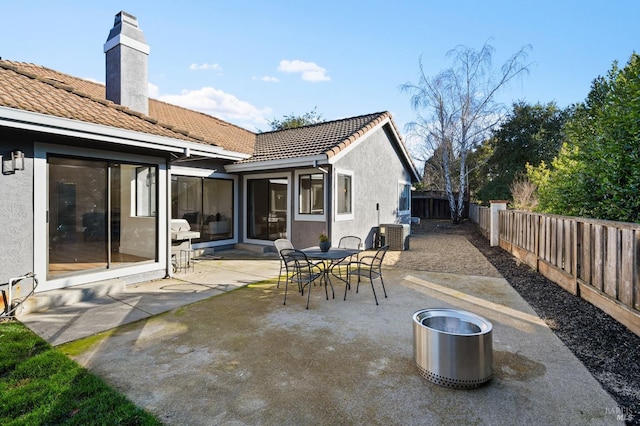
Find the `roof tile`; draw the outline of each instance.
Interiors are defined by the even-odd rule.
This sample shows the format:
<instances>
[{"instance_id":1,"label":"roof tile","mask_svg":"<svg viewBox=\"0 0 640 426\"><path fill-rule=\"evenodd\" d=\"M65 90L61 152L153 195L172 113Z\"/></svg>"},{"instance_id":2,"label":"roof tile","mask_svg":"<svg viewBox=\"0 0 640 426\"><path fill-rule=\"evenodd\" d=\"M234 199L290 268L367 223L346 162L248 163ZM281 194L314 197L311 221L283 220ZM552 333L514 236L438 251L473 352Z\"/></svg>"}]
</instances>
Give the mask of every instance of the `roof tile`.
<instances>
[{"instance_id":1,"label":"roof tile","mask_svg":"<svg viewBox=\"0 0 640 426\"><path fill-rule=\"evenodd\" d=\"M137 131L214 145L232 151L248 154L253 152L255 141L254 133L211 116L153 99L149 99L149 117L105 99L105 86L100 84L65 74L37 65L28 63L0 60L0 105L31 111Z\"/></svg>"},{"instance_id":2,"label":"roof tile","mask_svg":"<svg viewBox=\"0 0 640 426\"><path fill-rule=\"evenodd\" d=\"M154 99L149 99L149 114L145 115L116 104L105 99L105 85L75 77L33 64L28 63L0 60L0 106L24 110L177 139L214 145L231 151L254 155L243 162L256 162L322 155L331 158L386 119L395 127L389 112L381 112L326 122L298 128L256 134L252 132L208 115Z\"/></svg>"}]
</instances>

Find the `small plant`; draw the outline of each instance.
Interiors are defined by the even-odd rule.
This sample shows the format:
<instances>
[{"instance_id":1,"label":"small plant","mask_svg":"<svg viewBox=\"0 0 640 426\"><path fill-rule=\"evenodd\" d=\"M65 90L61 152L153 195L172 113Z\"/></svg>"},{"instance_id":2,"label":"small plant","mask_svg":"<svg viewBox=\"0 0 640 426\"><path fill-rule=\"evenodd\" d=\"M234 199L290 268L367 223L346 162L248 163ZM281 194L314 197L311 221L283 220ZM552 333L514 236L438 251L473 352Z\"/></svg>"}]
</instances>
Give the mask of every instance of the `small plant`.
<instances>
[{"instance_id":1,"label":"small plant","mask_svg":"<svg viewBox=\"0 0 640 426\"><path fill-rule=\"evenodd\" d=\"M319 235L319 241L322 242L328 242L329 240L328 236L324 232Z\"/></svg>"}]
</instances>

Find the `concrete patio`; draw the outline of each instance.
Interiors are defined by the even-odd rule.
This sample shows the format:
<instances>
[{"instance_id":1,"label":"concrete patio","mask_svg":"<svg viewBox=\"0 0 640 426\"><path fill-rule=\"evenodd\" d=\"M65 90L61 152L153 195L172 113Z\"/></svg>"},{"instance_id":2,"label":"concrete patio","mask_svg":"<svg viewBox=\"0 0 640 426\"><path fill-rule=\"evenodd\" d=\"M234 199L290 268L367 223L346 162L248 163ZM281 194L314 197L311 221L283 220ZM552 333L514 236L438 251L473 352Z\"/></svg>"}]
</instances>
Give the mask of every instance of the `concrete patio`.
<instances>
[{"instance_id":1,"label":"concrete patio","mask_svg":"<svg viewBox=\"0 0 640 426\"><path fill-rule=\"evenodd\" d=\"M379 290L380 306L375 305L369 284L361 285L359 292L349 291L344 302L344 284L335 284L336 299L325 300L323 289L314 286L309 310L304 310L306 299L292 291L283 307L283 288L275 286L279 265L276 256L221 252L220 259L199 261L194 272L177 274L175 278L127 287L124 291L67 306L53 307L46 312L22 315L19 319L48 341L104 379L167 424L194 425L225 424L388 424L407 425L436 424L616 424L616 403L519 295L500 277L411 270L390 265L385 268L384 277L389 297L385 299ZM412 314L419 309L447 306L477 313L493 323L493 380L476 390L458 390L436 385L420 376L412 355Z\"/></svg>"}]
</instances>

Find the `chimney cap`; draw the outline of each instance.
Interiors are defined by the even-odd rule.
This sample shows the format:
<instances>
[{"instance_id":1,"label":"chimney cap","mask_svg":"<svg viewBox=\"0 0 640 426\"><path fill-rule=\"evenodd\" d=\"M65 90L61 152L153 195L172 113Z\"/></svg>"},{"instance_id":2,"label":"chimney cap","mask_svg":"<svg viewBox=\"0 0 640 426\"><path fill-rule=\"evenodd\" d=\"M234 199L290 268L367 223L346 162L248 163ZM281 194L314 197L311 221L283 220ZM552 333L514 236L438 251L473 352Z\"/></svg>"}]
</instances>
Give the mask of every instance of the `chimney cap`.
<instances>
[{"instance_id":1,"label":"chimney cap","mask_svg":"<svg viewBox=\"0 0 640 426\"><path fill-rule=\"evenodd\" d=\"M136 17L124 11L121 11L115 15L113 28L110 31L105 44L104 45L104 53L121 44L135 49L148 55L150 50L142 31L138 26L138 22Z\"/></svg>"},{"instance_id":2,"label":"chimney cap","mask_svg":"<svg viewBox=\"0 0 640 426\"><path fill-rule=\"evenodd\" d=\"M121 11L115 15L114 24L114 26L120 25L123 21L128 24L132 25L132 26L137 28L138 26L137 18L134 16L124 11Z\"/></svg>"}]
</instances>

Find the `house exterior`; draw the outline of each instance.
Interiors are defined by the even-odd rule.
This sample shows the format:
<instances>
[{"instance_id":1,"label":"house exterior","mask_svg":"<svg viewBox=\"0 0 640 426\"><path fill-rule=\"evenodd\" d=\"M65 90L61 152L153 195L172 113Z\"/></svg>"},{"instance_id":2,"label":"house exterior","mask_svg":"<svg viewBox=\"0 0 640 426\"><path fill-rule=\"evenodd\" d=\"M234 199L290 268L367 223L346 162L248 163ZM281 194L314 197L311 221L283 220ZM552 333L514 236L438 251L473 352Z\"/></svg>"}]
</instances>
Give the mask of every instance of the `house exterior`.
<instances>
[{"instance_id":1,"label":"house exterior","mask_svg":"<svg viewBox=\"0 0 640 426\"><path fill-rule=\"evenodd\" d=\"M410 187L420 179L388 111L369 114L288 130L256 134L211 116L148 98L146 59L150 51L134 16L119 12L105 44L106 86L32 64L0 60L0 152L3 168L0 177L0 244L5 248L0 259L0 284L32 271L39 280L38 292L109 280L121 280L126 284L173 275L171 264L177 242L171 231L171 219L185 219L197 237L191 240L194 250L221 250L245 243L271 250L275 238L288 238L298 247L317 245L318 234L325 231L336 243L342 235L360 235L368 248L374 245L375 228L381 223L410 223ZM16 297L24 296L31 288L19 284L14 290Z\"/></svg>"}]
</instances>

